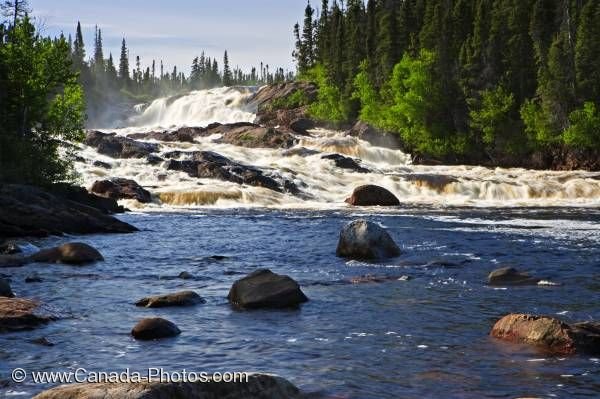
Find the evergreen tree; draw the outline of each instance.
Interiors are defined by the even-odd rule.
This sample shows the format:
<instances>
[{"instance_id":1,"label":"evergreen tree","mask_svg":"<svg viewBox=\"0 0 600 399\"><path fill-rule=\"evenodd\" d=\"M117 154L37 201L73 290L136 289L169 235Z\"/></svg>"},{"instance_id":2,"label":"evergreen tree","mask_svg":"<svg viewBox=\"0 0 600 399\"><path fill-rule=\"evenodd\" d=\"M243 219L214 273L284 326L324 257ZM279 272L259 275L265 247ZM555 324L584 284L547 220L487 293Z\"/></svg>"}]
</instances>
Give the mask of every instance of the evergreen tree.
<instances>
[{"instance_id":1,"label":"evergreen tree","mask_svg":"<svg viewBox=\"0 0 600 399\"><path fill-rule=\"evenodd\" d=\"M81 26L80 22L78 21L76 30L76 34L75 39L73 51L73 62L76 69L80 70L83 66L85 62L85 50Z\"/></svg>"},{"instance_id":2,"label":"evergreen tree","mask_svg":"<svg viewBox=\"0 0 600 399\"><path fill-rule=\"evenodd\" d=\"M102 76L105 71L104 59L103 52L102 35L101 30L96 27L95 43L94 60L93 59L94 65L94 71L97 77Z\"/></svg>"},{"instance_id":3,"label":"evergreen tree","mask_svg":"<svg viewBox=\"0 0 600 399\"><path fill-rule=\"evenodd\" d=\"M129 54L126 45L125 37L122 40L120 59L119 66L119 77L121 81L121 85L126 87L130 82L129 59ZM162 67L162 62L161 65Z\"/></svg>"},{"instance_id":4,"label":"evergreen tree","mask_svg":"<svg viewBox=\"0 0 600 399\"><path fill-rule=\"evenodd\" d=\"M577 38L575 50L575 66L578 98L585 100L590 100L596 104L600 105L600 16L600 3L595 0L588 0L582 10L579 25L577 32Z\"/></svg>"},{"instance_id":5,"label":"evergreen tree","mask_svg":"<svg viewBox=\"0 0 600 399\"><path fill-rule=\"evenodd\" d=\"M229 63L227 51L224 52L223 65L223 85L226 86L231 86L233 78L232 75L229 65Z\"/></svg>"}]
</instances>

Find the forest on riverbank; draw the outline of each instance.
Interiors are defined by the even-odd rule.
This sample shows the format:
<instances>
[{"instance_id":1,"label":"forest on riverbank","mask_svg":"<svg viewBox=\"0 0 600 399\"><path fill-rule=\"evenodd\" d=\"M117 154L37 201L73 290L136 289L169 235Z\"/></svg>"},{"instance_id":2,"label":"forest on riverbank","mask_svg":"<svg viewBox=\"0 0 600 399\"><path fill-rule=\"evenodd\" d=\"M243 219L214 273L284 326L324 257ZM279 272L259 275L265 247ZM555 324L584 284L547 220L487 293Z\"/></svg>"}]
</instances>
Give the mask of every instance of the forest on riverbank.
<instances>
[{"instance_id":1,"label":"forest on riverbank","mask_svg":"<svg viewBox=\"0 0 600 399\"><path fill-rule=\"evenodd\" d=\"M492 162L498 158L518 158L536 151L557 147L580 151L599 151L600 142L600 3L595 0L370 0L350 0L343 2L323 0L319 11L307 4L303 24L294 26L295 56L300 79L315 81L319 86L318 100L309 107L310 116L326 121L340 123L359 119L380 129L398 134L410 151L438 158L485 159Z\"/></svg>"}]
</instances>

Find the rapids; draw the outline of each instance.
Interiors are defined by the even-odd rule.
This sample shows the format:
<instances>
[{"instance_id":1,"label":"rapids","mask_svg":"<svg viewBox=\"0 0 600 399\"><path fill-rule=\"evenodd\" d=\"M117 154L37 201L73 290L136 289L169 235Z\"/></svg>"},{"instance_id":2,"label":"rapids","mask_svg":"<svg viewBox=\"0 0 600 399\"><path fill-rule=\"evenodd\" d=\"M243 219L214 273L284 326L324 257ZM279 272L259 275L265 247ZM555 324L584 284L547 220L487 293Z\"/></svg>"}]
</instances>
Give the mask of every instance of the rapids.
<instances>
[{"instance_id":1,"label":"rapids","mask_svg":"<svg viewBox=\"0 0 600 399\"><path fill-rule=\"evenodd\" d=\"M400 151L377 147L339 131L316 129L308 136L298 136L298 142L293 149L252 149L214 142L215 136L198 138L195 143L161 143L161 153L175 150L192 151L213 151L238 162L257 167L266 172L274 172L295 182L304 195L297 196L275 192L264 188L245 186L223 181L191 178L183 172L168 171L160 165L151 166L143 159L115 159L98 154L93 148L83 146L79 155L86 161L77 163L76 167L85 185L90 186L94 181L112 176L130 178L145 186L156 195L157 200L144 208L165 210L183 207L209 206L221 208L250 207L325 209L345 207L344 200L356 186L369 183L389 188L404 204L423 204L431 206L520 207L576 206L591 207L600 206L600 173L580 171L543 171L472 166L428 166L412 164L410 155ZM185 126L191 127L206 126L211 123L249 122L254 120L256 111L250 100L256 88L219 88L192 92L186 95L158 99L147 105L137 107L139 113L131 118L126 128L102 130L126 136L133 133L170 130ZM320 158L329 153L337 153L357 158L371 173L359 173L336 167L333 161ZM107 170L93 165L94 160L109 163L113 169ZM130 207L142 207L141 203L126 203Z\"/></svg>"}]
</instances>

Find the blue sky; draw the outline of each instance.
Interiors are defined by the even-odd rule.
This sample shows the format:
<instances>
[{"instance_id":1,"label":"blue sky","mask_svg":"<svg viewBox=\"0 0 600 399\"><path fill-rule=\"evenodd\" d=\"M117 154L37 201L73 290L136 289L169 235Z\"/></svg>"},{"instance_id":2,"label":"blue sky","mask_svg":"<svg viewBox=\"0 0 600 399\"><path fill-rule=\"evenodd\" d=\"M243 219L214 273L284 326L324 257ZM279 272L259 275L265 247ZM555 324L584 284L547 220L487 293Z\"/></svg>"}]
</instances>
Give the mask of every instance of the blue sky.
<instances>
[{"instance_id":1,"label":"blue sky","mask_svg":"<svg viewBox=\"0 0 600 399\"><path fill-rule=\"evenodd\" d=\"M29 0L39 26L45 35L56 35L63 31L67 35L74 32L77 21L81 20L88 57L93 53L94 26L98 25L102 29L105 57L112 51L114 59L118 59L121 40L124 35L130 48L131 66L135 56L140 55L143 65L149 65L153 59L163 59L169 71L175 64L187 73L193 58L203 50L209 55L222 61L223 51L227 48L232 66L238 65L247 70L252 66L258 66L262 60L271 67L280 66L293 70L294 66L291 55L293 48L292 28L295 22L302 20L306 0L161 0L110 0L96 1L74 0Z\"/></svg>"}]
</instances>

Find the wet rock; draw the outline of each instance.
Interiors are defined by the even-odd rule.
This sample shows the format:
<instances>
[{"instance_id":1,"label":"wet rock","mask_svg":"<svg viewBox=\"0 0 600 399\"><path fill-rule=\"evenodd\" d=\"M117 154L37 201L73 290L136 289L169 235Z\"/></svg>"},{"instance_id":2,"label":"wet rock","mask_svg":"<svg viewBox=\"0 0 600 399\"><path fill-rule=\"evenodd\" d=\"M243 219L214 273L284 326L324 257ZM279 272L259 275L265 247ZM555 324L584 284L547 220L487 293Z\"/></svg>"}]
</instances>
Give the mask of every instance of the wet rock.
<instances>
[{"instance_id":1,"label":"wet rock","mask_svg":"<svg viewBox=\"0 0 600 399\"><path fill-rule=\"evenodd\" d=\"M38 283L43 282L43 279L37 273L33 273L26 276L25 281L27 283Z\"/></svg>"},{"instance_id":2,"label":"wet rock","mask_svg":"<svg viewBox=\"0 0 600 399\"><path fill-rule=\"evenodd\" d=\"M523 314L509 314L497 321L491 331L490 335L496 338L511 342L530 344L555 354L564 354L583 353L596 354L600 353L600 322L590 322L576 323L570 325L552 317Z\"/></svg>"},{"instance_id":3,"label":"wet rock","mask_svg":"<svg viewBox=\"0 0 600 399\"><path fill-rule=\"evenodd\" d=\"M156 155L150 154L146 159L147 163L153 166L161 164L163 161L164 163L164 159Z\"/></svg>"},{"instance_id":4,"label":"wet rock","mask_svg":"<svg viewBox=\"0 0 600 399\"><path fill-rule=\"evenodd\" d=\"M284 308L295 307L304 302L308 301L308 299L301 290L298 283L288 276L276 274L267 269L259 269L234 283L228 295L229 302L238 307L246 309L269 308Z\"/></svg>"},{"instance_id":5,"label":"wet rock","mask_svg":"<svg viewBox=\"0 0 600 399\"><path fill-rule=\"evenodd\" d=\"M296 147L282 152L283 157L284 156L296 156L305 157L317 154L319 154L319 151L305 148L306 147L300 147L296 148Z\"/></svg>"},{"instance_id":6,"label":"wet rock","mask_svg":"<svg viewBox=\"0 0 600 399\"><path fill-rule=\"evenodd\" d=\"M351 277L347 280L352 284L380 283L390 281L406 281L410 280L410 277L405 275L399 276L381 276L368 274L367 275Z\"/></svg>"},{"instance_id":7,"label":"wet rock","mask_svg":"<svg viewBox=\"0 0 600 399\"><path fill-rule=\"evenodd\" d=\"M8 280L3 278L0 278L0 297L5 297L12 298L15 296L13 292L12 291L10 284Z\"/></svg>"},{"instance_id":8,"label":"wet rock","mask_svg":"<svg viewBox=\"0 0 600 399\"><path fill-rule=\"evenodd\" d=\"M146 190L133 180L121 178L113 178L109 180L96 181L92 186L91 191L96 194L109 198L116 199L134 199L141 203L150 203L152 200L152 196L150 192Z\"/></svg>"},{"instance_id":9,"label":"wet rock","mask_svg":"<svg viewBox=\"0 0 600 399\"><path fill-rule=\"evenodd\" d=\"M55 195L35 187L23 185L3 184L0 187L0 237L14 237L60 235L64 233L73 234L112 233L126 233L138 230L134 227L106 214L99 209ZM110 202L115 200L102 199Z\"/></svg>"},{"instance_id":10,"label":"wet rock","mask_svg":"<svg viewBox=\"0 0 600 399\"><path fill-rule=\"evenodd\" d=\"M105 169L112 169L112 166L109 164L105 162L100 161L96 160L98 161L94 161L92 165L96 167L97 167Z\"/></svg>"},{"instance_id":11,"label":"wet rock","mask_svg":"<svg viewBox=\"0 0 600 399\"><path fill-rule=\"evenodd\" d=\"M354 206L396 206L401 204L397 197L388 190L382 187L374 185L365 185L355 188L351 196L344 201L347 203Z\"/></svg>"},{"instance_id":12,"label":"wet rock","mask_svg":"<svg viewBox=\"0 0 600 399\"><path fill-rule=\"evenodd\" d=\"M27 262L27 258L22 255L18 254L16 255L0 255L0 268L6 268L19 267L24 266Z\"/></svg>"},{"instance_id":13,"label":"wet rock","mask_svg":"<svg viewBox=\"0 0 600 399\"><path fill-rule=\"evenodd\" d=\"M251 148L290 148L296 143L296 139L289 133L272 128L267 128L256 125L243 124L239 126L233 124L222 125L212 131L219 132L223 136L216 142Z\"/></svg>"},{"instance_id":14,"label":"wet rock","mask_svg":"<svg viewBox=\"0 0 600 399\"><path fill-rule=\"evenodd\" d=\"M289 123L289 127L293 132L304 135L308 134L308 130L316 128L315 122L308 118L300 117L295 119Z\"/></svg>"},{"instance_id":15,"label":"wet rock","mask_svg":"<svg viewBox=\"0 0 600 399\"><path fill-rule=\"evenodd\" d=\"M457 179L451 176L444 175L424 174L409 174L402 177L407 181L413 182L417 187L421 187L431 189L436 191L439 193L443 193L447 186L453 183L457 183L459 181Z\"/></svg>"},{"instance_id":16,"label":"wet rock","mask_svg":"<svg viewBox=\"0 0 600 399\"><path fill-rule=\"evenodd\" d=\"M225 260L230 258L228 256L220 255L213 255L209 256L209 259L217 261L220 261Z\"/></svg>"},{"instance_id":17,"label":"wet rock","mask_svg":"<svg viewBox=\"0 0 600 399\"><path fill-rule=\"evenodd\" d=\"M398 135L380 130L364 122L359 121L346 133L349 135L368 142L374 146L396 149L401 149L404 147L401 140Z\"/></svg>"},{"instance_id":18,"label":"wet rock","mask_svg":"<svg viewBox=\"0 0 600 399\"><path fill-rule=\"evenodd\" d=\"M87 244L75 242L76 243L68 243L54 248L44 249L33 255L29 258L32 262L45 263L60 263L76 265L80 265L104 260L103 256L94 248Z\"/></svg>"},{"instance_id":19,"label":"wet rock","mask_svg":"<svg viewBox=\"0 0 600 399\"><path fill-rule=\"evenodd\" d=\"M390 236L385 229L374 223L361 219L346 224L341 231L336 253L337 257L342 257L354 259L379 259L399 256L401 252L399 248Z\"/></svg>"},{"instance_id":20,"label":"wet rock","mask_svg":"<svg viewBox=\"0 0 600 399\"><path fill-rule=\"evenodd\" d=\"M158 144L141 142L122 136L118 136L114 133L104 133L97 131L88 131L84 143L89 146L94 147L98 153L109 156L113 158L143 158L159 150Z\"/></svg>"},{"instance_id":21,"label":"wet rock","mask_svg":"<svg viewBox=\"0 0 600 399\"><path fill-rule=\"evenodd\" d=\"M85 205L99 210L103 213L108 214L121 213L125 212L125 208L119 206L116 200L100 196L90 193L84 188L67 184L58 183L53 185L50 189L53 194L59 197Z\"/></svg>"},{"instance_id":22,"label":"wet rock","mask_svg":"<svg viewBox=\"0 0 600 399\"><path fill-rule=\"evenodd\" d=\"M344 156L339 154L331 154L329 155L325 155L320 158L324 159L333 160L336 166L343 169L347 169L352 170L359 173L368 173L369 170L359 165L357 161L349 157Z\"/></svg>"},{"instance_id":23,"label":"wet rock","mask_svg":"<svg viewBox=\"0 0 600 399\"><path fill-rule=\"evenodd\" d=\"M18 254L23 252L22 250L17 243L8 241L10 242L5 242L0 244L0 255L13 255Z\"/></svg>"},{"instance_id":24,"label":"wet rock","mask_svg":"<svg viewBox=\"0 0 600 399\"><path fill-rule=\"evenodd\" d=\"M181 291L181 292L144 298L136 302L136 306L149 308L172 307L180 307L193 306L198 304L205 303L205 300L196 293L192 291Z\"/></svg>"},{"instance_id":25,"label":"wet rock","mask_svg":"<svg viewBox=\"0 0 600 399\"><path fill-rule=\"evenodd\" d=\"M107 383L90 383L65 385L53 388L35 396L34 399L176 399L298 399L302 396L299 390L288 381L280 377L272 375L249 373L248 380L232 382L214 381L206 382L202 381L194 382L160 382L156 381Z\"/></svg>"},{"instance_id":26,"label":"wet rock","mask_svg":"<svg viewBox=\"0 0 600 399\"><path fill-rule=\"evenodd\" d=\"M203 128L192 128L185 127L172 131L159 132L137 133L127 136L132 139L153 140L161 141L166 142L184 142L193 143L196 136L201 132L206 130Z\"/></svg>"},{"instance_id":27,"label":"wet rock","mask_svg":"<svg viewBox=\"0 0 600 399\"><path fill-rule=\"evenodd\" d=\"M172 337L179 335L181 332L175 324L163 318L145 318L138 322L131 331L132 336L136 339L141 340L151 340Z\"/></svg>"},{"instance_id":28,"label":"wet rock","mask_svg":"<svg viewBox=\"0 0 600 399\"><path fill-rule=\"evenodd\" d=\"M494 286L517 285L535 285L539 283L540 279L535 278L524 272L520 272L514 268L510 267L505 267L494 270L490 273L488 277L488 285Z\"/></svg>"},{"instance_id":29,"label":"wet rock","mask_svg":"<svg viewBox=\"0 0 600 399\"><path fill-rule=\"evenodd\" d=\"M233 182L239 184L244 184L261 187L280 192L290 192L295 194L298 190L293 183L280 178L279 182L273 178L265 175L262 171L251 166L247 166L236 162L216 153L208 151L196 151L185 155L191 156L191 160L171 160L165 163L165 167L169 170L175 170L184 172L192 177L218 179ZM183 154L171 154L180 156Z\"/></svg>"},{"instance_id":30,"label":"wet rock","mask_svg":"<svg viewBox=\"0 0 600 399\"><path fill-rule=\"evenodd\" d=\"M307 103L314 101L317 97L318 89L314 83L308 82L287 82L284 83L269 85L262 87L248 102L252 105L257 107L259 115L263 112L281 107L276 104L289 103L289 101L284 101L299 92L301 92ZM293 109L303 104L289 104Z\"/></svg>"},{"instance_id":31,"label":"wet rock","mask_svg":"<svg viewBox=\"0 0 600 399\"><path fill-rule=\"evenodd\" d=\"M18 298L10 298L0 297L0 332L16 331L32 329L41 325L45 324L54 319L52 316L44 314L39 303L30 299Z\"/></svg>"},{"instance_id":32,"label":"wet rock","mask_svg":"<svg viewBox=\"0 0 600 399\"><path fill-rule=\"evenodd\" d=\"M34 339L33 339L29 341L31 343L42 346L51 347L55 345L54 343L50 342L47 338L43 337L40 338Z\"/></svg>"},{"instance_id":33,"label":"wet rock","mask_svg":"<svg viewBox=\"0 0 600 399\"><path fill-rule=\"evenodd\" d=\"M182 271L178 276L178 278L186 280L192 279L195 277L192 274L186 271Z\"/></svg>"}]
</instances>

